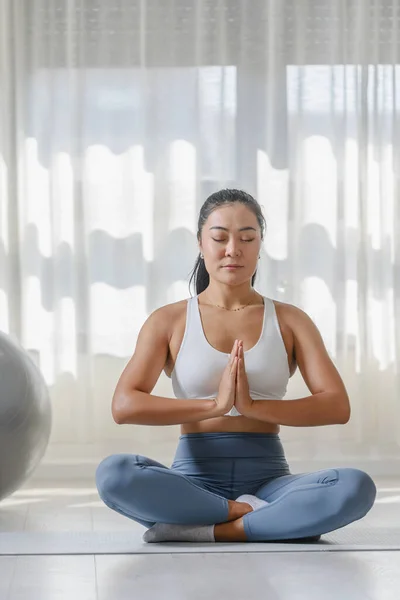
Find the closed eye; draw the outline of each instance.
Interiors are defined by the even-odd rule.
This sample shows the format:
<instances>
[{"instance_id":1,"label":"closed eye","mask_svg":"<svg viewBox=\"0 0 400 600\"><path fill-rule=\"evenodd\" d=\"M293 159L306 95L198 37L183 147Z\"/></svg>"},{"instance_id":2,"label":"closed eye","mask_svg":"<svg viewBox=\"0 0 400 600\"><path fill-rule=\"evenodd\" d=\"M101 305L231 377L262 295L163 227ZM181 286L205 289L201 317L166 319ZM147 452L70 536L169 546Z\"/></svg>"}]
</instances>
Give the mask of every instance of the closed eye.
<instances>
[{"instance_id":1,"label":"closed eye","mask_svg":"<svg viewBox=\"0 0 400 600\"><path fill-rule=\"evenodd\" d=\"M227 240L218 240L214 238L211 238L215 241L221 243L225 242ZM250 242L254 241L254 238L250 240L240 240L243 242Z\"/></svg>"}]
</instances>

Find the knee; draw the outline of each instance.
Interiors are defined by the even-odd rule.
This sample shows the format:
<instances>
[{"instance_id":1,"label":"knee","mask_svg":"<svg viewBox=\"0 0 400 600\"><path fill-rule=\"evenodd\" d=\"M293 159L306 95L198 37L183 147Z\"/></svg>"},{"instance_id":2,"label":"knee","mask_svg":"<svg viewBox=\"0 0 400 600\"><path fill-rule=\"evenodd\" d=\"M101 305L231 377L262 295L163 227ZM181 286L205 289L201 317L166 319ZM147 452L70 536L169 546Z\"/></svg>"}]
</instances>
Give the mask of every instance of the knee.
<instances>
[{"instance_id":1,"label":"knee","mask_svg":"<svg viewBox=\"0 0 400 600\"><path fill-rule=\"evenodd\" d=\"M372 507L375 501L377 490L374 482L370 476L365 472L358 469L347 469L348 473L347 482L347 498L354 507L357 513L360 517L364 516Z\"/></svg>"},{"instance_id":2,"label":"knee","mask_svg":"<svg viewBox=\"0 0 400 600\"><path fill-rule=\"evenodd\" d=\"M96 485L100 498L107 504L115 498L119 496L124 488L126 488L128 478L131 480L135 470L135 466L137 462L134 455L124 454L117 454L106 457L99 465L96 470L95 477Z\"/></svg>"}]
</instances>

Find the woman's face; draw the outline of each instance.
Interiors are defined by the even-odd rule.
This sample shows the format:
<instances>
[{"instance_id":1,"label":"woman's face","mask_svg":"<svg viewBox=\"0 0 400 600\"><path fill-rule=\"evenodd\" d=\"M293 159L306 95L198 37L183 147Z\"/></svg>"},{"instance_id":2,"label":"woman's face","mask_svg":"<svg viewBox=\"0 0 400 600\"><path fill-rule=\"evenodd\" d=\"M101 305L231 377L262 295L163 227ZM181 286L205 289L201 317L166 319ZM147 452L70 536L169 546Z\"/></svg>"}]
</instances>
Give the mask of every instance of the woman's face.
<instances>
[{"instance_id":1,"label":"woman's face","mask_svg":"<svg viewBox=\"0 0 400 600\"><path fill-rule=\"evenodd\" d=\"M206 268L210 276L222 282L239 284L251 279L257 267L258 258L261 246L261 231L255 214L242 203L236 203L215 209L209 216L203 227L201 237L200 250L203 254ZM227 268L228 265L238 265L238 268Z\"/></svg>"}]
</instances>

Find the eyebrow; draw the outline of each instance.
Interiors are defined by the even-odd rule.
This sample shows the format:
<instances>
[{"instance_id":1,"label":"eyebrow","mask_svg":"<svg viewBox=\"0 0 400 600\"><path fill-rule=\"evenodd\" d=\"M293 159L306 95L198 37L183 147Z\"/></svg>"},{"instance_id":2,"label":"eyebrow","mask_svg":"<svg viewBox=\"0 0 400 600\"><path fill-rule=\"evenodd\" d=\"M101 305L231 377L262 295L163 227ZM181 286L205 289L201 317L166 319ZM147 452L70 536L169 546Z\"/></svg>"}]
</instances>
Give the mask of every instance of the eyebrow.
<instances>
[{"instance_id":1,"label":"eyebrow","mask_svg":"<svg viewBox=\"0 0 400 600\"><path fill-rule=\"evenodd\" d=\"M209 230L216 229L221 230L228 231L228 229L221 226L212 226L214 227L210 227ZM255 231L257 230L253 227L247 226L249 227L244 227L239 229L238 231L244 231L251 230Z\"/></svg>"}]
</instances>

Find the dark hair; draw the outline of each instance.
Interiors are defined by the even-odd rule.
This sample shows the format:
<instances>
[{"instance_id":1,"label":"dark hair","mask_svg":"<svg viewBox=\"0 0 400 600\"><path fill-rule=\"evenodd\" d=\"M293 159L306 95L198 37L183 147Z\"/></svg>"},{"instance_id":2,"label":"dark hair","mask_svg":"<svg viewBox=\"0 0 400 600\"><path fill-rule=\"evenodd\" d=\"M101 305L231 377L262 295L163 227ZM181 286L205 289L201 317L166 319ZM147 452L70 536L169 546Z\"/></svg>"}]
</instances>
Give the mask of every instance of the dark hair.
<instances>
[{"instance_id":1,"label":"dark hair","mask_svg":"<svg viewBox=\"0 0 400 600\"><path fill-rule=\"evenodd\" d=\"M233 189L223 189L210 195L201 207L198 220L197 240L201 241L201 234L204 224L212 212L223 205L233 204L238 202L247 206L255 215L261 230L261 238L263 241L266 228L266 222L262 212L260 204L249 194L241 190ZM201 258L199 253L189 281L189 291L190 285L193 279L195 280L195 289L197 295L204 291L209 285L209 274L206 269L204 259ZM251 284L253 287L257 271L252 276Z\"/></svg>"}]
</instances>

